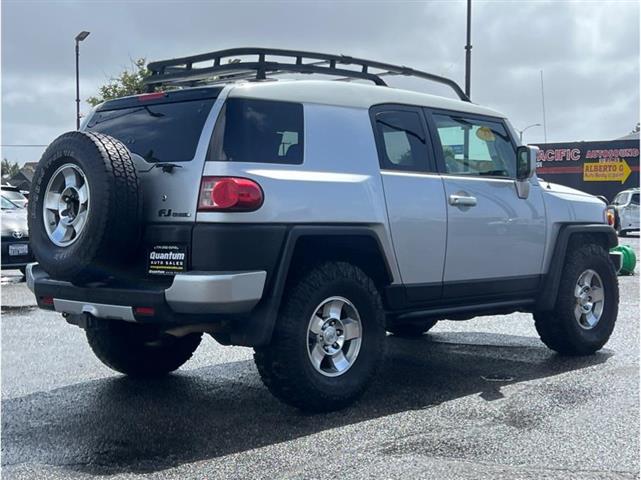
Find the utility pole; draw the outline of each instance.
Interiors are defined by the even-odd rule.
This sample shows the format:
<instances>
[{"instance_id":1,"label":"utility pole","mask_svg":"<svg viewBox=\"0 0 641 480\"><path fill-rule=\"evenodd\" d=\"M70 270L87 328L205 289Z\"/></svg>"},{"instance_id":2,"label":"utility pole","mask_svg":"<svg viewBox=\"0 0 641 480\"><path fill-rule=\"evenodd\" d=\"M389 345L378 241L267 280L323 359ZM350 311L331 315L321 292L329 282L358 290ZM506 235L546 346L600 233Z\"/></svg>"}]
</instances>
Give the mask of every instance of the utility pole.
<instances>
[{"instance_id":1,"label":"utility pole","mask_svg":"<svg viewBox=\"0 0 641 480\"><path fill-rule=\"evenodd\" d=\"M80 103L79 80L79 43L85 39L91 33L86 31L81 31L75 38L75 63L76 85L76 129L79 130L80 126Z\"/></svg>"},{"instance_id":2,"label":"utility pole","mask_svg":"<svg viewBox=\"0 0 641 480\"><path fill-rule=\"evenodd\" d=\"M465 67L465 93L469 99L471 95L471 51L472 47L471 42L471 0L467 0L467 42L465 48L466 52Z\"/></svg>"},{"instance_id":3,"label":"utility pole","mask_svg":"<svg viewBox=\"0 0 641 480\"><path fill-rule=\"evenodd\" d=\"M544 143L547 143L547 139L546 118L545 106L544 89L543 74L543 70L540 71L541 87L541 91L542 109L543 121L544 139Z\"/></svg>"}]
</instances>

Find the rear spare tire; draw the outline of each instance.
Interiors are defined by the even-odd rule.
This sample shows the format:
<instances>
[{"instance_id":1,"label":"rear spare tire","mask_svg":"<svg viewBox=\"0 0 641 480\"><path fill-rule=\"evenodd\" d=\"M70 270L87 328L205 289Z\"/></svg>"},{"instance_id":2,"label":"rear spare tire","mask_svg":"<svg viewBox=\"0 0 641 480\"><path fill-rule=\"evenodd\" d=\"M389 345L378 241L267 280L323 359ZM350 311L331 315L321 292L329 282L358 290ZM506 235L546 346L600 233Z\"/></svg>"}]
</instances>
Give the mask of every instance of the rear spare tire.
<instances>
[{"instance_id":1,"label":"rear spare tire","mask_svg":"<svg viewBox=\"0 0 641 480\"><path fill-rule=\"evenodd\" d=\"M51 143L44 153L34 174L28 209L28 220L31 246L36 259L53 278L81 283L104 279L116 272L118 266L130 257L138 243L142 210L142 195L134 164L127 148L119 141L109 136L96 133L74 131L63 134Z\"/></svg>"}]
</instances>

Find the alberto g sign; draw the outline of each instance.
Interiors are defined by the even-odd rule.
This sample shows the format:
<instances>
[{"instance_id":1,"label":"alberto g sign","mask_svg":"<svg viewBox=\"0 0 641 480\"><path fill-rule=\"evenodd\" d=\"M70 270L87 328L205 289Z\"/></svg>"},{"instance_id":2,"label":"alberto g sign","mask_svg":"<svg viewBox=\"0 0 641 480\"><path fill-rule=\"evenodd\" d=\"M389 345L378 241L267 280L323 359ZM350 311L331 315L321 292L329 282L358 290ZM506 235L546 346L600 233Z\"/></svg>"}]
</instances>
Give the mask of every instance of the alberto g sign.
<instances>
[{"instance_id":1,"label":"alberto g sign","mask_svg":"<svg viewBox=\"0 0 641 480\"><path fill-rule=\"evenodd\" d=\"M540 149L537 161L537 175L546 180L582 190L595 195L603 195L611 200L615 194L624 189L639 186L639 142L635 140L622 140L607 142L585 142L550 144L544 144L538 145Z\"/></svg>"}]
</instances>

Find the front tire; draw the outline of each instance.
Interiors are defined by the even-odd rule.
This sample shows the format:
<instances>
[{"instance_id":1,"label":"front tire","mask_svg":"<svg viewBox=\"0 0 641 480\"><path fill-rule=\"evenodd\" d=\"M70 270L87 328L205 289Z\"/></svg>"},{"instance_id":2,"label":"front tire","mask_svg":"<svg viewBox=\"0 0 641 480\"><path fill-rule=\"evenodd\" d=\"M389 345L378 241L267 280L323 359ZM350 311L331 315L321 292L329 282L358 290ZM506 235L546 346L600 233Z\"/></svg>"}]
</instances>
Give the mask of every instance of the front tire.
<instances>
[{"instance_id":1,"label":"front tire","mask_svg":"<svg viewBox=\"0 0 641 480\"><path fill-rule=\"evenodd\" d=\"M616 272L606 250L601 246L594 244L584 244L568 253L559 286L556 304L551 312L536 312L534 316L536 328L542 341L551 349L565 355L585 355L592 354L602 348L607 342L614 328L618 312L619 293Z\"/></svg>"},{"instance_id":2,"label":"front tire","mask_svg":"<svg viewBox=\"0 0 641 480\"><path fill-rule=\"evenodd\" d=\"M87 328L86 333L88 342L93 352L102 363L116 371L133 377L157 377L165 375L177 369L189 360L201 341L201 333L192 333L182 337L176 337L163 333L152 327L116 321L103 320L96 326Z\"/></svg>"},{"instance_id":3,"label":"front tire","mask_svg":"<svg viewBox=\"0 0 641 480\"><path fill-rule=\"evenodd\" d=\"M284 299L274 330L270 345L255 349L254 359L260 375L270 392L283 402L304 410L316 412L337 410L346 406L358 398L364 391L378 370L384 353L385 339L384 314L380 295L372 280L360 268L344 262L328 262L315 267L306 273L292 286Z\"/></svg>"}]
</instances>

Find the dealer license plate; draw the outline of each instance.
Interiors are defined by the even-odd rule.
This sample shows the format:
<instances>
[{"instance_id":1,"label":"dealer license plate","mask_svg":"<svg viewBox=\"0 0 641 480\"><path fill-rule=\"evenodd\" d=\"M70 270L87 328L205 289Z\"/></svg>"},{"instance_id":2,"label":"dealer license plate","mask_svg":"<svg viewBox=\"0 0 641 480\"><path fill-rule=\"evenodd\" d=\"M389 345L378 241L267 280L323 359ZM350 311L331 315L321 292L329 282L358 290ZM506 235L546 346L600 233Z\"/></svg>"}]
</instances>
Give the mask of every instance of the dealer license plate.
<instances>
[{"instance_id":1,"label":"dealer license plate","mask_svg":"<svg viewBox=\"0 0 641 480\"><path fill-rule=\"evenodd\" d=\"M29 252L29 248L28 244L11 244L13 245L9 245L8 254L11 256L18 256L27 255Z\"/></svg>"},{"instance_id":2,"label":"dealer license plate","mask_svg":"<svg viewBox=\"0 0 641 480\"><path fill-rule=\"evenodd\" d=\"M185 246L173 245L155 245L149 250L148 257L148 273L158 275L173 275L185 271L187 263L187 249Z\"/></svg>"}]
</instances>

